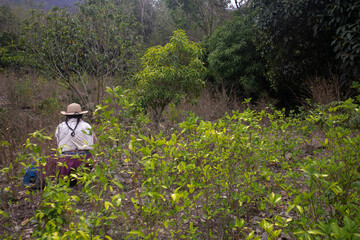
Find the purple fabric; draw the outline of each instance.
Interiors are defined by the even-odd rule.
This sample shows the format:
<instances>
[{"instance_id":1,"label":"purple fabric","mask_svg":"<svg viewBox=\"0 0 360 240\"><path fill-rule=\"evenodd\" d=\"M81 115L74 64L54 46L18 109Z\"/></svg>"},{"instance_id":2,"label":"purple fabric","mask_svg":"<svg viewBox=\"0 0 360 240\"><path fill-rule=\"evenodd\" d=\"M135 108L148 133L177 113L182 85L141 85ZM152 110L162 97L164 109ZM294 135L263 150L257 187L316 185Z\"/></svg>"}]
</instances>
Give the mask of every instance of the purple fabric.
<instances>
[{"instance_id":1,"label":"purple fabric","mask_svg":"<svg viewBox=\"0 0 360 240\"><path fill-rule=\"evenodd\" d=\"M76 170L79 166L83 164L86 167L90 167L87 160L91 158L92 156L91 154L87 154L85 155L62 155L58 156L54 155L50 155L46 157L46 165L44 166L40 165L40 171L42 175L42 178L49 177L54 180L56 177L56 179L61 176L65 176L70 175L71 170ZM67 164L63 166L59 166L58 162L59 163L64 163Z\"/></svg>"}]
</instances>

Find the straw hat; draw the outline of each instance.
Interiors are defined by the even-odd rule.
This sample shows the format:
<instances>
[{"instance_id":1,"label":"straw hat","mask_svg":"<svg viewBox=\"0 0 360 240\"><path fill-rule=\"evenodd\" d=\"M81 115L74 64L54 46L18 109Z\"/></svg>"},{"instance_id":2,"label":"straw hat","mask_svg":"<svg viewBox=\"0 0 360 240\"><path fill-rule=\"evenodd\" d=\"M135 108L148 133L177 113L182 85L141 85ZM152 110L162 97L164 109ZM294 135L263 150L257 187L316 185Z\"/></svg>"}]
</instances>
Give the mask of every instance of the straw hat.
<instances>
[{"instance_id":1,"label":"straw hat","mask_svg":"<svg viewBox=\"0 0 360 240\"><path fill-rule=\"evenodd\" d=\"M63 115L80 115L88 113L88 111L81 111L81 106L79 104L75 103L72 103L68 105L67 108L66 112L64 111L59 112Z\"/></svg>"}]
</instances>

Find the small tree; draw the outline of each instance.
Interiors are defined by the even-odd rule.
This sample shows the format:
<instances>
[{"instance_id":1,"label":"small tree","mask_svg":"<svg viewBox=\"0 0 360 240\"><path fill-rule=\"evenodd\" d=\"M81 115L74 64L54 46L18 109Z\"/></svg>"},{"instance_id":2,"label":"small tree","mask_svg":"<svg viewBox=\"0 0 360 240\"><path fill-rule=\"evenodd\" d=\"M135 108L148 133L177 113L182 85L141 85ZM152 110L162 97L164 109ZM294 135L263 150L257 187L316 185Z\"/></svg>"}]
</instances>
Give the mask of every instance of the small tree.
<instances>
[{"instance_id":1,"label":"small tree","mask_svg":"<svg viewBox=\"0 0 360 240\"><path fill-rule=\"evenodd\" d=\"M97 84L95 88L96 92L96 98L95 103L99 103L102 97L102 93L104 89L105 81L117 74L123 74L128 72L128 69L132 69L134 60L137 56L137 52L140 48L141 38L138 24L133 17L123 10L111 0L97 1L86 0L77 4L77 11L74 15L64 9L59 9L55 8L48 12L32 13L31 17L25 22L25 30L23 34L24 45L29 53L29 57L33 57L36 67L47 76L57 80L77 94L80 101L86 105L90 102L88 98L91 91L86 81L87 78L95 79ZM81 89L77 86L81 84Z\"/></svg>"},{"instance_id":2,"label":"small tree","mask_svg":"<svg viewBox=\"0 0 360 240\"><path fill-rule=\"evenodd\" d=\"M158 126L159 121L166 106L173 101L177 103L183 98L189 99L194 96L198 96L204 85L201 77L204 70L204 64L201 60L203 53L203 49L197 44L188 40L186 33L182 30L176 30L169 43L164 46L157 46L148 49L146 53L142 58L142 70L134 77L138 84L138 92L142 106L145 108L151 108L154 112L154 116L155 126Z\"/></svg>"}]
</instances>

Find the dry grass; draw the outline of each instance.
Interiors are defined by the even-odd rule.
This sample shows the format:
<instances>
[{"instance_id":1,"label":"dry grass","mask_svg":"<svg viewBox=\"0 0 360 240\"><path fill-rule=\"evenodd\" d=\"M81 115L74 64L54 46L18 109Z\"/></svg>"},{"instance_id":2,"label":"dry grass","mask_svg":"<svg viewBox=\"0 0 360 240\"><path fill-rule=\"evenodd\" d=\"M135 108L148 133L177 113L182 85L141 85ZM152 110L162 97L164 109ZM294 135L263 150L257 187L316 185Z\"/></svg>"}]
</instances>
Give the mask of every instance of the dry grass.
<instances>
[{"instance_id":1,"label":"dry grass","mask_svg":"<svg viewBox=\"0 0 360 240\"><path fill-rule=\"evenodd\" d=\"M8 166L12 162L14 167L14 172L20 172L21 164L14 164L20 153L24 150L23 146L30 133L41 130L45 134L51 136L54 134L57 125L65 119L59 112L65 109L68 104L77 101L76 94L62 86L58 83L44 78L36 74L28 74L12 72L0 72L0 169ZM96 83L95 79L87 78L85 84L92 95L89 98L89 103L94 104ZM52 148L56 148L56 143L54 138L51 143L43 143L37 142L41 147L41 154L45 155L50 153ZM84 116L85 121L91 122L91 113ZM10 146L1 146L1 143L7 142ZM84 108L88 109L85 105Z\"/></svg>"},{"instance_id":2,"label":"dry grass","mask_svg":"<svg viewBox=\"0 0 360 240\"><path fill-rule=\"evenodd\" d=\"M242 111L247 108L247 105L242 104L239 100L234 97L230 97L226 95L225 91L214 90L208 87L203 90L199 98L195 103L185 102L180 103L178 106L172 105L168 106L164 111L163 122L166 125L170 125L181 122L186 120L189 112L193 113L195 116L199 117L203 120L208 121L214 121L224 116L225 112L231 114L232 110L238 111Z\"/></svg>"},{"instance_id":3,"label":"dry grass","mask_svg":"<svg viewBox=\"0 0 360 240\"><path fill-rule=\"evenodd\" d=\"M306 83L306 88L305 90L308 96L310 96L312 103L316 103L320 105L326 105L334 101L339 101L340 99L340 88L339 81L338 77L334 76L328 79L322 78L309 79Z\"/></svg>"},{"instance_id":4,"label":"dry grass","mask_svg":"<svg viewBox=\"0 0 360 240\"><path fill-rule=\"evenodd\" d=\"M62 104L58 95L60 92L54 83L45 80L34 74L22 75L18 75L14 73L5 72L0 74L0 121L0 141L7 141L11 146L1 147L0 156L0 168L7 166L9 163L14 162L29 134L42 129L44 133L51 135L55 130L56 125L61 121L61 117L59 113L59 108ZM44 153L49 151L53 146L45 143L42 147Z\"/></svg>"}]
</instances>

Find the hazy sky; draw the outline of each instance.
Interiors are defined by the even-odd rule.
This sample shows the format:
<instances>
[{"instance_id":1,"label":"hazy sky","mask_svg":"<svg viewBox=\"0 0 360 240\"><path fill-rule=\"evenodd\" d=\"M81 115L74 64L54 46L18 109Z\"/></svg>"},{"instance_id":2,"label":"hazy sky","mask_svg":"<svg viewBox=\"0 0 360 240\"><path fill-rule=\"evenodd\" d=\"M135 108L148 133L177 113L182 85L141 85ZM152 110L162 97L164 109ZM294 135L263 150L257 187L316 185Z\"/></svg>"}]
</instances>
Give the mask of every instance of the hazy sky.
<instances>
[{"instance_id":1,"label":"hazy sky","mask_svg":"<svg viewBox=\"0 0 360 240\"><path fill-rule=\"evenodd\" d=\"M235 0L231 0L232 5L235 6ZM238 2L240 2L239 0Z\"/></svg>"}]
</instances>

